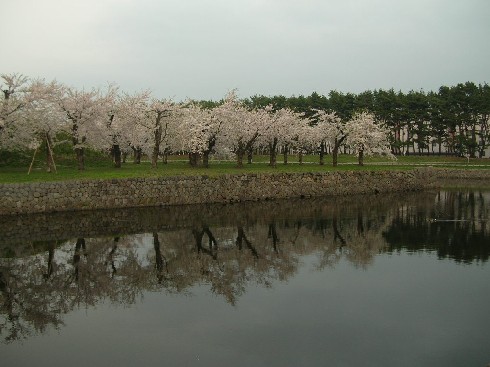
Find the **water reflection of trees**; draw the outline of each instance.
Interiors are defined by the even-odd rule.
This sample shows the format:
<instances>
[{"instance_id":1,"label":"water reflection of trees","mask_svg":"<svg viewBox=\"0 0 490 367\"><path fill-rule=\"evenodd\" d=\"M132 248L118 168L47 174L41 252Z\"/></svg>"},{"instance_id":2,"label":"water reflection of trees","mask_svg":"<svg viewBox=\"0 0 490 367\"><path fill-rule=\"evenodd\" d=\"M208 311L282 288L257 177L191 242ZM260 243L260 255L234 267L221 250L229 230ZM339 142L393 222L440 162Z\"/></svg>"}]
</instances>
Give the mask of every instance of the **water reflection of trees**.
<instances>
[{"instance_id":1,"label":"water reflection of trees","mask_svg":"<svg viewBox=\"0 0 490 367\"><path fill-rule=\"evenodd\" d=\"M490 255L490 236L488 224L490 217L490 195L488 191L474 190L450 190L438 192L434 200L426 202L419 202L414 205L402 205L393 214L390 225L383 235L389 245L388 251L396 251L407 250L411 252L426 251L435 251L439 258L450 258L458 262L470 263L474 261L487 262Z\"/></svg>"},{"instance_id":2,"label":"water reflection of trees","mask_svg":"<svg viewBox=\"0 0 490 367\"><path fill-rule=\"evenodd\" d=\"M14 248L4 237L3 253L10 255L0 259L0 334L8 342L63 326L63 315L76 308L93 306L102 301L125 305L133 304L147 291L176 293L189 292L194 285L208 285L211 291L234 306L250 284L269 288L276 281L284 281L295 274L304 255L313 254L316 258L315 266L319 269L336 265L342 258L357 267L368 267L378 252L406 249L411 251L434 249L442 256L450 256L464 261L488 259L488 230L483 219L488 218L488 201L483 194L442 192L418 194L409 197L385 196L369 196L353 198L329 198L311 201L270 202L241 205L140 209L115 213L103 212L72 214L76 217L40 217L43 226L63 229L61 237L74 237L70 240L55 239L56 231L46 231L44 241L30 242ZM445 222L441 219L454 217L462 220L479 219L471 221ZM75 226L77 219L84 225L79 229ZM89 238L86 234L95 232L97 236ZM435 238L441 241L441 246L435 246ZM28 220L18 217L17 223ZM3 218L4 223L9 223L10 218ZM86 227L93 222L94 228Z\"/></svg>"}]
</instances>

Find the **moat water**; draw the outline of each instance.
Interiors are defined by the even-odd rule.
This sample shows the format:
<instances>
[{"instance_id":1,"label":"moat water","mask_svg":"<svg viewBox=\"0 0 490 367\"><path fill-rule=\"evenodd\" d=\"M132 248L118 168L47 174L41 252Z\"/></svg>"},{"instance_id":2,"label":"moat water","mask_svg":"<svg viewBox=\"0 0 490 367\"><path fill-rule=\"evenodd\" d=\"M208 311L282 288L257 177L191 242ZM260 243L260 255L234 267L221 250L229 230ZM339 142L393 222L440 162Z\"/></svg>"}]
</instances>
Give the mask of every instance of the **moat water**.
<instances>
[{"instance_id":1,"label":"moat water","mask_svg":"<svg viewBox=\"0 0 490 367\"><path fill-rule=\"evenodd\" d=\"M490 189L467 188L398 195L378 195L221 205L128 209L123 210L6 217L0 217L0 354L4 366L254 366L487 366L490 362Z\"/></svg>"}]
</instances>

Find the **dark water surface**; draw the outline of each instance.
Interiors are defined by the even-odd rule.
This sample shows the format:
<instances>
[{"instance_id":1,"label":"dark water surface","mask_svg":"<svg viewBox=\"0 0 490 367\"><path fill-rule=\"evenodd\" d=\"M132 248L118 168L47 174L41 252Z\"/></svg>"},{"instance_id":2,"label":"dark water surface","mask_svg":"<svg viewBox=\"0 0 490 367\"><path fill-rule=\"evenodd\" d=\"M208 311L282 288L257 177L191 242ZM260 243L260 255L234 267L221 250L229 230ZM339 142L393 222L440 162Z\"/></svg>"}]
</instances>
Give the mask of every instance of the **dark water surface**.
<instances>
[{"instance_id":1,"label":"dark water surface","mask_svg":"<svg viewBox=\"0 0 490 367\"><path fill-rule=\"evenodd\" d=\"M490 189L464 189L397 195L363 196L239 204L136 209L7 217L0 217L0 356L4 366L284 366L488 366L490 356Z\"/></svg>"}]
</instances>

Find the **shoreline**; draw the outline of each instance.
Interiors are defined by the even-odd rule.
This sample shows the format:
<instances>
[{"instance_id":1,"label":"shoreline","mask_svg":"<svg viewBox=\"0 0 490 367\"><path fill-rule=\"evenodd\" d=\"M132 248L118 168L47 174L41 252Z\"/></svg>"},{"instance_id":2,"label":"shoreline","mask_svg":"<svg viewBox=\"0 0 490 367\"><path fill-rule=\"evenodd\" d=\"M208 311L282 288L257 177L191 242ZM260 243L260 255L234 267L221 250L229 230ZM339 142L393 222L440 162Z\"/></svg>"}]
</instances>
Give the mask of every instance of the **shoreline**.
<instances>
[{"instance_id":1,"label":"shoreline","mask_svg":"<svg viewBox=\"0 0 490 367\"><path fill-rule=\"evenodd\" d=\"M446 179L471 180L484 180L490 183L490 170L469 170L426 167L405 171L333 171L314 173L228 174L214 177L204 176L192 176L98 180L82 180L51 182L0 184L0 215L61 212L88 210L199 204L224 203L332 196L343 196L361 194L381 194L394 192L417 191L437 187L437 181Z\"/></svg>"}]
</instances>

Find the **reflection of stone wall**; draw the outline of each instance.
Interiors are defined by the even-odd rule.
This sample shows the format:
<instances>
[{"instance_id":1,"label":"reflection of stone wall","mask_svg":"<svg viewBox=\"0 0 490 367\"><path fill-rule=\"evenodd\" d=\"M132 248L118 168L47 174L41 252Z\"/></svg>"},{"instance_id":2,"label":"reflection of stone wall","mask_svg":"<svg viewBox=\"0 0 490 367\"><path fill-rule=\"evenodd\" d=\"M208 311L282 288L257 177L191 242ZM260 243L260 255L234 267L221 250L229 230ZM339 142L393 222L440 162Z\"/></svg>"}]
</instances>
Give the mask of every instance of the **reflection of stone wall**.
<instances>
[{"instance_id":1,"label":"reflection of stone wall","mask_svg":"<svg viewBox=\"0 0 490 367\"><path fill-rule=\"evenodd\" d=\"M365 195L328 197L301 200L296 199L228 204L208 204L137 208L121 208L110 210L82 211L7 215L0 216L0 256L4 248L11 247L20 252L24 251L19 246L31 247L32 241L53 241L71 238L115 237L129 234L158 232L170 229L191 228L205 226L227 225L232 226L241 225L247 227L259 223L266 224L282 220L286 220L292 223L309 218L331 218L336 214L342 217L356 218L359 212L369 216L371 212L384 213L390 208L397 207L403 203L433 203L435 192L424 191L405 194Z\"/></svg>"},{"instance_id":2,"label":"reflection of stone wall","mask_svg":"<svg viewBox=\"0 0 490 367\"><path fill-rule=\"evenodd\" d=\"M14 184L0 184L0 214L10 214L130 207L178 205L185 204L239 202L273 199L373 193L420 190L431 184L428 178L430 170L424 169L406 171L339 171L319 173L222 175L215 177L202 176L116 179L108 180L88 180Z\"/></svg>"}]
</instances>

